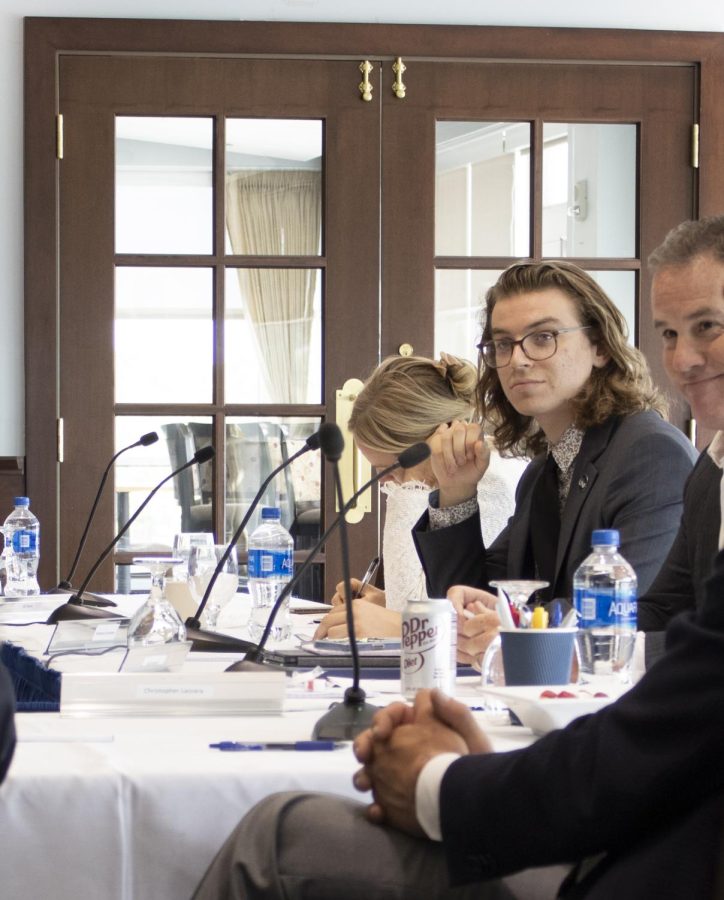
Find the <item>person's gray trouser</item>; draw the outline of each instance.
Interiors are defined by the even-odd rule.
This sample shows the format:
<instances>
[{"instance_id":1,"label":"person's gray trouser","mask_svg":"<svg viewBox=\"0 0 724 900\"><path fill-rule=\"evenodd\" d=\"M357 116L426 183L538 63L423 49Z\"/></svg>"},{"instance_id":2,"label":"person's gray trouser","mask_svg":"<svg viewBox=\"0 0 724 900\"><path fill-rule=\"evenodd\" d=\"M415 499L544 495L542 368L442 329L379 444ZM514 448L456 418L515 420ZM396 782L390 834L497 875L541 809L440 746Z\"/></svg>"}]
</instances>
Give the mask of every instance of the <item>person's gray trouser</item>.
<instances>
[{"instance_id":1,"label":"person's gray trouser","mask_svg":"<svg viewBox=\"0 0 724 900\"><path fill-rule=\"evenodd\" d=\"M292 900L434 900L552 900L567 870L566 866L532 870L510 878L453 889L448 887L447 870L441 844L414 838L392 829L374 825L365 820L363 805L334 795L296 792L271 795L252 809L227 839L196 890L193 900L260 900L265 897Z\"/></svg>"}]
</instances>

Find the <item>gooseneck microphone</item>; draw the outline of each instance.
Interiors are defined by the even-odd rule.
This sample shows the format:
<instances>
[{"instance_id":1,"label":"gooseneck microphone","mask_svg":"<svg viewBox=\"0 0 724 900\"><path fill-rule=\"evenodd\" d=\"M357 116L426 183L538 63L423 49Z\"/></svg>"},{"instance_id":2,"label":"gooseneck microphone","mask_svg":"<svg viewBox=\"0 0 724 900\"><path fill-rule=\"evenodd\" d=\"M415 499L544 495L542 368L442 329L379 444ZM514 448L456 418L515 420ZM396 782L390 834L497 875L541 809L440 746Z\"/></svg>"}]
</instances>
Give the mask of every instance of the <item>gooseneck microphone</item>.
<instances>
[{"instance_id":1,"label":"gooseneck microphone","mask_svg":"<svg viewBox=\"0 0 724 900\"><path fill-rule=\"evenodd\" d=\"M344 439L338 426L333 423L324 423L325 432L320 434L323 452L333 468L337 504L342 512L339 517L341 558L345 596L348 600L345 604L349 642L352 658L353 684L345 690L343 702L334 705L315 724L312 735L313 739L325 739L340 740L351 739L371 724L376 707L366 702L366 693L360 686L360 668L354 621L348 543L348 532L345 514L345 503L339 466L339 461L344 448Z\"/></svg>"},{"instance_id":2,"label":"gooseneck microphone","mask_svg":"<svg viewBox=\"0 0 724 900\"><path fill-rule=\"evenodd\" d=\"M135 442L121 449L112 457L103 474L72 564L65 579L58 583L56 590L72 590L71 582L86 542L90 527L94 519L99 502L110 471L117 459L125 452L139 446L148 446L158 442L158 435L155 431L143 435ZM95 602L99 602L99 598L95 598Z\"/></svg>"},{"instance_id":3,"label":"gooseneck microphone","mask_svg":"<svg viewBox=\"0 0 724 900\"><path fill-rule=\"evenodd\" d=\"M47 624L54 624L58 621L90 617L103 618L116 616L87 603L83 598L84 591L100 566L115 546L154 496L163 485L189 467L197 463L202 464L212 459L215 452L213 447L209 445L199 449L191 459L162 479L148 495L118 532L112 541L103 551L90 570L77 592L71 597L67 603L60 606L48 617Z\"/></svg>"},{"instance_id":4,"label":"gooseneck microphone","mask_svg":"<svg viewBox=\"0 0 724 900\"><path fill-rule=\"evenodd\" d=\"M256 647L248 652L243 660L229 666L227 671L237 671L252 670L264 661L264 648L271 632L278 611L314 561L318 553L333 533L340 525L346 514L365 491L381 479L398 468L408 469L417 466L430 456L430 448L426 443L420 442L403 451L395 462L377 473L357 490L344 504L340 504L341 511L322 535L290 581L284 587L271 610L264 630ZM352 720L352 727L359 726L359 731L367 726L357 720L354 708L358 705L359 687L356 692L351 688L349 712L342 712L337 715ZM359 667L357 649L355 645L352 658L355 671L355 685L359 683ZM348 630L352 603L347 603ZM315 727L314 735L318 737L318 730L325 717ZM354 643L351 637L354 632L354 622L350 634L350 646ZM332 723L337 730L338 723Z\"/></svg>"},{"instance_id":5,"label":"gooseneck microphone","mask_svg":"<svg viewBox=\"0 0 724 900\"><path fill-rule=\"evenodd\" d=\"M213 590L214 585L269 484L280 472L298 458L309 451L320 448L321 429L308 437L302 447L273 470L262 483L213 572L194 616L188 617L185 623L187 630L187 638L192 641L192 650L231 652L238 650L244 652L256 649L256 644L216 632L201 629L201 617Z\"/></svg>"}]
</instances>

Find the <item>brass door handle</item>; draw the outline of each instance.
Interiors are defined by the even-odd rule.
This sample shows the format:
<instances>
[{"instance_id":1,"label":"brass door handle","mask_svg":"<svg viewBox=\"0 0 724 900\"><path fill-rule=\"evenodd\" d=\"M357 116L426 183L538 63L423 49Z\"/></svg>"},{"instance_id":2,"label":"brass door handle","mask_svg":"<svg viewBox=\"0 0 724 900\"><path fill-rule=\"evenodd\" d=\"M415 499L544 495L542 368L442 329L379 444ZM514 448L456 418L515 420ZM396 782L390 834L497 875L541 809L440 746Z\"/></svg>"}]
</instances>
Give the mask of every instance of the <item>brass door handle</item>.
<instances>
[{"instance_id":1,"label":"brass door handle","mask_svg":"<svg viewBox=\"0 0 724 900\"><path fill-rule=\"evenodd\" d=\"M336 390L336 422L344 435L345 445L339 464L344 499L349 499L371 476L371 465L359 451L347 426L354 402L364 384L360 379L348 379L340 390ZM372 509L371 492L368 488L359 498L345 516L346 521L351 524L356 524ZM339 512L339 506L337 502L335 509Z\"/></svg>"},{"instance_id":2,"label":"brass door handle","mask_svg":"<svg viewBox=\"0 0 724 900\"><path fill-rule=\"evenodd\" d=\"M372 99L373 86L370 81L369 75L373 70L373 66L368 59L359 64L359 69L363 76L363 81L359 83L358 88L361 95L361 99L366 102L370 102Z\"/></svg>"}]
</instances>

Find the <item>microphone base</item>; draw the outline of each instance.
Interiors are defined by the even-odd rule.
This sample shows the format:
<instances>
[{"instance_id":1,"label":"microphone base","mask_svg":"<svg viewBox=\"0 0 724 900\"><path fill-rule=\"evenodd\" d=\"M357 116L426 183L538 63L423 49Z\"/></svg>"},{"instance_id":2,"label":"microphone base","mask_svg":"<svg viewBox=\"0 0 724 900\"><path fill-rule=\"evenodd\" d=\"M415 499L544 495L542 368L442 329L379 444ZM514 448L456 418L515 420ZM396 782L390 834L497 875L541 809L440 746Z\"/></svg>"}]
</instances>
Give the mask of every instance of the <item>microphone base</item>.
<instances>
[{"instance_id":1,"label":"microphone base","mask_svg":"<svg viewBox=\"0 0 724 900\"><path fill-rule=\"evenodd\" d=\"M46 620L46 624L56 624L61 621L77 620L94 618L101 619L124 618L120 614L94 606L70 602L63 604L55 609Z\"/></svg>"},{"instance_id":2,"label":"microphone base","mask_svg":"<svg viewBox=\"0 0 724 900\"><path fill-rule=\"evenodd\" d=\"M191 650L199 652L218 652L245 653L258 649L256 644L239 638L191 626L186 623L187 640L192 642Z\"/></svg>"},{"instance_id":3,"label":"microphone base","mask_svg":"<svg viewBox=\"0 0 724 900\"><path fill-rule=\"evenodd\" d=\"M85 591L82 596L83 605L87 604L99 607L116 607L117 605L114 601L102 596ZM60 593L64 594L68 593L77 596L75 589L66 582L61 582L50 594Z\"/></svg>"},{"instance_id":4,"label":"microphone base","mask_svg":"<svg viewBox=\"0 0 724 900\"><path fill-rule=\"evenodd\" d=\"M230 672L250 672L279 671L278 667L262 663L244 659L231 664L223 671Z\"/></svg>"},{"instance_id":5,"label":"microphone base","mask_svg":"<svg viewBox=\"0 0 724 900\"><path fill-rule=\"evenodd\" d=\"M378 707L365 701L365 693L361 690L358 696L349 695L350 688L345 696L344 701L333 705L315 724L312 734L312 739L319 740L351 740L357 735L371 726L374 714L378 711Z\"/></svg>"}]
</instances>

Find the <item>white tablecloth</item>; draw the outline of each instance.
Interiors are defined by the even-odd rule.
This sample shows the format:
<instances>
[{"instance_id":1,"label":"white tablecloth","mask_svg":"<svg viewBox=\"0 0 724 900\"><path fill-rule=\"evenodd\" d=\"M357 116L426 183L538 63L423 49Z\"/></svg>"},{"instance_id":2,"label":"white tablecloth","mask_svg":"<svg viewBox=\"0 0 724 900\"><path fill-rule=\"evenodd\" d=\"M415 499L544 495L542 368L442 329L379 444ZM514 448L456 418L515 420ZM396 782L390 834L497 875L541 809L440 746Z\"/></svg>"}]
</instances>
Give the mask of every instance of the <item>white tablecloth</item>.
<instances>
[{"instance_id":1,"label":"white tablecloth","mask_svg":"<svg viewBox=\"0 0 724 900\"><path fill-rule=\"evenodd\" d=\"M350 748L314 753L287 751L220 752L207 745L222 740L308 740L314 723L331 701L317 698L309 701L289 700L284 715L271 717L195 718L62 718L59 714L27 713L16 716L19 741L7 780L0 788L0 895L3 900L162 900L182 900L190 895L225 838L248 809L264 796L279 790L324 790L364 800L352 787L351 776L357 765ZM496 749L511 749L531 742L528 729L505 727L491 730ZM34 626L27 635L27 644L35 650L46 641L45 626ZM0 639L20 640L23 630L0 626ZM374 700L382 706L398 687L387 681L380 688L389 693ZM474 696L474 687L461 684L461 693ZM205 665L200 656L188 664Z\"/></svg>"}]
</instances>

